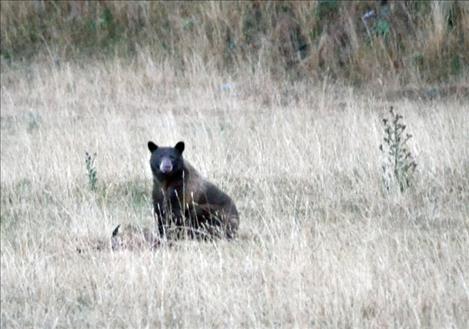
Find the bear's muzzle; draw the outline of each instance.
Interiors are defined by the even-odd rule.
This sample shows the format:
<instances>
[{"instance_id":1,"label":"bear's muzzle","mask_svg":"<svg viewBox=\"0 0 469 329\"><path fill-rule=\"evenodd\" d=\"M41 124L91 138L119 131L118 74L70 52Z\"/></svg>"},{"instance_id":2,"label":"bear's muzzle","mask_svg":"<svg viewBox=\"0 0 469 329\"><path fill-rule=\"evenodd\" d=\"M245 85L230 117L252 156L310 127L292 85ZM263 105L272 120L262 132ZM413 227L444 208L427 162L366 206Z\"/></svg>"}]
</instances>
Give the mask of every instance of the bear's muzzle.
<instances>
[{"instance_id":1,"label":"bear's muzzle","mask_svg":"<svg viewBox=\"0 0 469 329\"><path fill-rule=\"evenodd\" d=\"M165 174L169 173L173 170L173 166L170 159L166 158L163 158L160 165L160 171Z\"/></svg>"}]
</instances>

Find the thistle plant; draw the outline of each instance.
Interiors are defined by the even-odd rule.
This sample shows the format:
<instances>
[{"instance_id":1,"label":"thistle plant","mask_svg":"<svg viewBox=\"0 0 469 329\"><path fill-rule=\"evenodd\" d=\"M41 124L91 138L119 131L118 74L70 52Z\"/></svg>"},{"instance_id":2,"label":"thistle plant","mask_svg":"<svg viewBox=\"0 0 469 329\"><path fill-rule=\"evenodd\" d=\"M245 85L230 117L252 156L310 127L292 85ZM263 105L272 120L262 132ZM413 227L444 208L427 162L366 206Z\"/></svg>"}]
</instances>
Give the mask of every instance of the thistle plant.
<instances>
[{"instance_id":1,"label":"thistle plant","mask_svg":"<svg viewBox=\"0 0 469 329\"><path fill-rule=\"evenodd\" d=\"M383 118L384 132L384 143L379 146L379 147L385 158L382 168L384 173L386 190L390 190L390 181L394 180L398 185L401 193L409 187L417 165L406 143L412 138L411 134L405 133L406 126L403 122L403 116L395 112L391 105L389 112L390 118Z\"/></svg>"},{"instance_id":2,"label":"thistle plant","mask_svg":"<svg viewBox=\"0 0 469 329\"><path fill-rule=\"evenodd\" d=\"M89 184L90 188L92 191L96 191L97 183L97 172L95 164L96 157L96 153L91 154L87 152L85 152L85 161L88 179Z\"/></svg>"}]
</instances>

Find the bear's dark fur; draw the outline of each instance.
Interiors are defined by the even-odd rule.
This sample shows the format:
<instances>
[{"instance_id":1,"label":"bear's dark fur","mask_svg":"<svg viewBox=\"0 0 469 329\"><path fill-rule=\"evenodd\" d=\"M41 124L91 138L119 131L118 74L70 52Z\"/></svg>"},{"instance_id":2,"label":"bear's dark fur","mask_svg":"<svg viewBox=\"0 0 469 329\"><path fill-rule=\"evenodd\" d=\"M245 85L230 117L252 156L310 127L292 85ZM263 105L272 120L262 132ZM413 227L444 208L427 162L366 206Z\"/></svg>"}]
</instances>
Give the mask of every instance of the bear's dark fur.
<instances>
[{"instance_id":1,"label":"bear's dark fur","mask_svg":"<svg viewBox=\"0 0 469 329\"><path fill-rule=\"evenodd\" d=\"M150 141L148 147L151 153L150 163L153 176L153 189L152 198L160 237L166 237L170 231L184 232L191 237L203 237L208 238L225 236L228 240L235 237L239 223L239 216L235 205L231 198L213 184L204 179L188 162L183 159L184 143L179 141L174 147L159 147Z\"/></svg>"}]
</instances>

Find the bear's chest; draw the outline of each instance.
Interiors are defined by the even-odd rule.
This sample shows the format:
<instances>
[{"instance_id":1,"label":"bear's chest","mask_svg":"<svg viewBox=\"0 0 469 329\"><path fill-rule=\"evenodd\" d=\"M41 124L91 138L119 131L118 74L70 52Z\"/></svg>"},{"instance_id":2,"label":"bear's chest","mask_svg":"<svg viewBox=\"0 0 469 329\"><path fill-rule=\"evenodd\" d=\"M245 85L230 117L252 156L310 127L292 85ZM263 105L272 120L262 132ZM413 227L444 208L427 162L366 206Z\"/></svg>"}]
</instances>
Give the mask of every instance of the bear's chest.
<instances>
[{"instance_id":1,"label":"bear's chest","mask_svg":"<svg viewBox=\"0 0 469 329\"><path fill-rule=\"evenodd\" d=\"M166 212L175 215L175 213L183 214L187 218L198 218L198 220L204 221L212 218L216 214L204 200L197 197L195 191L186 190L178 187L166 189L164 194L165 196Z\"/></svg>"},{"instance_id":2,"label":"bear's chest","mask_svg":"<svg viewBox=\"0 0 469 329\"><path fill-rule=\"evenodd\" d=\"M177 204L184 205L188 205L192 204L196 201L194 195L195 197L195 195L194 191L187 190L184 185L179 185L181 186L172 186L164 190L164 198L166 202L167 203L173 205L173 206Z\"/></svg>"}]
</instances>

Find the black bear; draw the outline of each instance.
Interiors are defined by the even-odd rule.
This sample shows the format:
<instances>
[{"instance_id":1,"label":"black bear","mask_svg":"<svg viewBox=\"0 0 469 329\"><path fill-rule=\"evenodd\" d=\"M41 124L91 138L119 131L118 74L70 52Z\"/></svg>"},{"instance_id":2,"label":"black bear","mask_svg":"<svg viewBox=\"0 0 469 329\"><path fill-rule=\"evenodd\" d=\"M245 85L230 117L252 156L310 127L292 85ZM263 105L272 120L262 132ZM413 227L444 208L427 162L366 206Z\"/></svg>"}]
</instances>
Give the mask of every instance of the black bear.
<instances>
[{"instance_id":1,"label":"black bear","mask_svg":"<svg viewBox=\"0 0 469 329\"><path fill-rule=\"evenodd\" d=\"M179 142L173 147L159 147L150 140L147 145L151 153L150 164L153 176L153 189L152 198L160 237L167 237L168 232L183 232L190 237L204 238L223 237L230 239L235 237L239 223L239 216L235 205L232 199L217 187L203 178L182 156L185 147L184 142Z\"/></svg>"}]
</instances>

